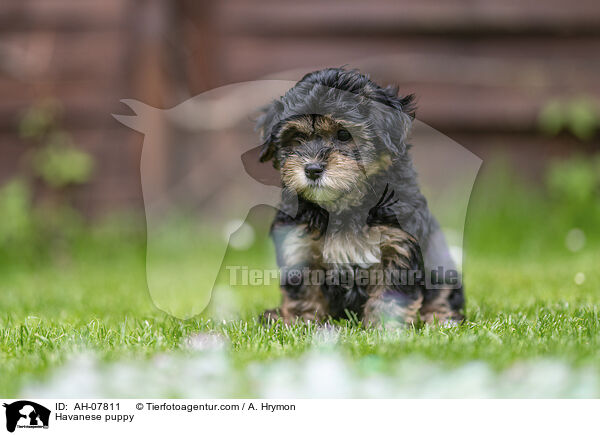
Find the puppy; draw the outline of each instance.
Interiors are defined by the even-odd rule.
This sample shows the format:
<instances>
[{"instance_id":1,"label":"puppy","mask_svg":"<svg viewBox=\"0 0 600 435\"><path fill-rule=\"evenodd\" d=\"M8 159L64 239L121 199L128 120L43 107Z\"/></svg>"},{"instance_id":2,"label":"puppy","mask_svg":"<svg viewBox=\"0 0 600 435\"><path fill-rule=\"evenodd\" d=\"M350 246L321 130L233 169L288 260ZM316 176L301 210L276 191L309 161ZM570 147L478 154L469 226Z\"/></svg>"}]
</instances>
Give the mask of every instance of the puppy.
<instances>
[{"instance_id":1,"label":"puppy","mask_svg":"<svg viewBox=\"0 0 600 435\"><path fill-rule=\"evenodd\" d=\"M355 70L329 68L307 74L283 96L265 108L257 124L262 140L260 162L270 161L280 173L283 190L280 207L271 228L281 274L282 303L278 309L266 311L263 316L268 319L282 318L287 324L299 319L317 321L350 317L359 319L366 325L382 326L411 324L421 319L427 322L461 321L464 302L462 286L443 236L420 191L406 140L414 115L413 95L399 98L397 88L380 86ZM430 274L441 270L446 274L432 278Z\"/></svg>"}]
</instances>

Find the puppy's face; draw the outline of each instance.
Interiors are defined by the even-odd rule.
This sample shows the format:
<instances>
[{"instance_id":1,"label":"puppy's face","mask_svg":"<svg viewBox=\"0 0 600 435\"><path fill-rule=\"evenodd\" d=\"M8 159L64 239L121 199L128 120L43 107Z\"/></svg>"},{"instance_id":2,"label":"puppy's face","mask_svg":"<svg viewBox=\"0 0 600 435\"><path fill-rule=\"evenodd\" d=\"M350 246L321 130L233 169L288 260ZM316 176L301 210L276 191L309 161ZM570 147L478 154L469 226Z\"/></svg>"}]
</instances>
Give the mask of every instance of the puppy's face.
<instances>
[{"instance_id":1,"label":"puppy's face","mask_svg":"<svg viewBox=\"0 0 600 435\"><path fill-rule=\"evenodd\" d=\"M322 206L327 209L341 209L359 203L367 192L369 177L387 168L391 163L391 158L387 153L377 151L364 126L328 115L299 115L288 119L280 123L276 132L275 146L271 150L276 165L280 170L283 186L292 189L305 198Z\"/></svg>"}]
</instances>

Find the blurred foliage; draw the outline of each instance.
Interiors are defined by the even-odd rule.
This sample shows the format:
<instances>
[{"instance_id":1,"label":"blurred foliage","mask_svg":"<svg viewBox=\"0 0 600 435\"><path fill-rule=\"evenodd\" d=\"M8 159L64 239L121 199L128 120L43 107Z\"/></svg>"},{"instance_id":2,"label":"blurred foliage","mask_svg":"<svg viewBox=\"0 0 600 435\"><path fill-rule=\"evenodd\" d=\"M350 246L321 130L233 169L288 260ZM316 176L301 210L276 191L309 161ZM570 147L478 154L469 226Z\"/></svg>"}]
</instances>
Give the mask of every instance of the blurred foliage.
<instances>
[{"instance_id":1,"label":"blurred foliage","mask_svg":"<svg viewBox=\"0 0 600 435\"><path fill-rule=\"evenodd\" d=\"M0 187L0 214L4 217L0 222L0 256L2 260L0 266L13 266L17 263L21 263L28 267L37 265L52 260L60 261L69 256L74 242L84 234L85 226L82 216L72 207L49 204L35 205L32 196L32 190L29 184L22 178L15 178Z\"/></svg>"},{"instance_id":2,"label":"blurred foliage","mask_svg":"<svg viewBox=\"0 0 600 435\"><path fill-rule=\"evenodd\" d=\"M599 129L600 125L600 110L596 101L589 98L581 97L565 101L556 99L549 102L541 111L539 115L538 122L541 130L545 133L551 135L556 135L562 131L568 131L580 140L585 141L591 140Z\"/></svg>"},{"instance_id":3,"label":"blurred foliage","mask_svg":"<svg viewBox=\"0 0 600 435\"><path fill-rule=\"evenodd\" d=\"M12 239L24 242L34 231L30 206L31 204L30 192L25 183L19 179L15 179L4 185L0 191L0 213L3 217L0 221L0 244L7 244Z\"/></svg>"},{"instance_id":4,"label":"blurred foliage","mask_svg":"<svg viewBox=\"0 0 600 435\"><path fill-rule=\"evenodd\" d=\"M600 244L600 183L598 167L600 159L600 154L593 156L577 156L550 164L547 170L544 185L536 185L520 179L507 164L500 159L486 164L475 185L471 196L465 229L465 247L467 255L494 255L505 257L563 255L567 253L565 238L570 230L577 228L585 233L589 246Z\"/></svg>"},{"instance_id":5,"label":"blurred foliage","mask_svg":"<svg viewBox=\"0 0 600 435\"><path fill-rule=\"evenodd\" d=\"M70 184L82 184L88 181L92 172L93 164L93 160L88 154L77 149L74 147L50 143L36 152L33 156L32 165L36 173L49 185L54 188L58 188L66 186Z\"/></svg>"},{"instance_id":6,"label":"blurred foliage","mask_svg":"<svg viewBox=\"0 0 600 435\"><path fill-rule=\"evenodd\" d=\"M93 170L93 161L90 155L82 151L76 147L70 135L59 126L62 114L62 107L56 100L43 100L27 110L20 121L19 129L21 138L30 140L34 143L34 147L31 158L31 168L34 174L39 177L48 185L53 188L59 188L74 184L81 184L89 181Z\"/></svg>"},{"instance_id":7,"label":"blurred foliage","mask_svg":"<svg viewBox=\"0 0 600 435\"><path fill-rule=\"evenodd\" d=\"M18 174L0 187L0 214L4 217L0 222L0 254L7 264L15 260L27 264L36 264L52 257L58 260L66 256L72 241L81 235L84 226L82 217L69 202L69 196L63 194L63 190L71 185L88 182L93 172L93 160L91 156L78 148L68 133L61 127L62 109L60 103L55 100L48 99L38 102L25 112L19 124L19 136L31 146L19 166ZM43 201L35 201L36 189L40 184L45 189Z\"/></svg>"},{"instance_id":8,"label":"blurred foliage","mask_svg":"<svg viewBox=\"0 0 600 435\"><path fill-rule=\"evenodd\" d=\"M576 156L567 160L554 162L549 168L546 179L548 188L551 195L556 199L576 207L587 210L588 207L597 208L600 203L599 199L600 191L600 154L593 157L585 156Z\"/></svg>"},{"instance_id":9,"label":"blurred foliage","mask_svg":"<svg viewBox=\"0 0 600 435\"><path fill-rule=\"evenodd\" d=\"M59 102L53 99L45 99L36 103L26 110L19 123L19 133L22 138L28 139L43 140L46 135L54 129L62 115L63 110Z\"/></svg>"}]
</instances>

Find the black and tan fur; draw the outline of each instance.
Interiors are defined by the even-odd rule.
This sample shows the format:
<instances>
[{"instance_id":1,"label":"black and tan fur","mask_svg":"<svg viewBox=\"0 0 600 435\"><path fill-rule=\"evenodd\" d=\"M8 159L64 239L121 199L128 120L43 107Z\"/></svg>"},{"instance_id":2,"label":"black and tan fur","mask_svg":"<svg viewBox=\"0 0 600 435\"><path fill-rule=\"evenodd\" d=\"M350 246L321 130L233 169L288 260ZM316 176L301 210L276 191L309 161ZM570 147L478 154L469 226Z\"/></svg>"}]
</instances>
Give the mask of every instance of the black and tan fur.
<instances>
[{"instance_id":1,"label":"black and tan fur","mask_svg":"<svg viewBox=\"0 0 600 435\"><path fill-rule=\"evenodd\" d=\"M423 279L392 282L372 279L364 281L318 283L298 277L298 270L321 271L355 277L370 274L410 271L423 278L431 267L452 265L446 244L419 188L406 141L414 114L413 97L398 97L396 88L382 88L358 72L334 68L309 73L283 96L266 108L258 123L263 141L260 161L271 161L280 172L283 189L281 206L271 227L282 277L295 273L295 280L282 280L283 298L281 308L264 313L269 318L281 317L286 323L299 319L320 321L355 315L367 325L393 325L414 323L419 318L430 321L462 320L463 298L461 285L429 289Z\"/></svg>"}]
</instances>

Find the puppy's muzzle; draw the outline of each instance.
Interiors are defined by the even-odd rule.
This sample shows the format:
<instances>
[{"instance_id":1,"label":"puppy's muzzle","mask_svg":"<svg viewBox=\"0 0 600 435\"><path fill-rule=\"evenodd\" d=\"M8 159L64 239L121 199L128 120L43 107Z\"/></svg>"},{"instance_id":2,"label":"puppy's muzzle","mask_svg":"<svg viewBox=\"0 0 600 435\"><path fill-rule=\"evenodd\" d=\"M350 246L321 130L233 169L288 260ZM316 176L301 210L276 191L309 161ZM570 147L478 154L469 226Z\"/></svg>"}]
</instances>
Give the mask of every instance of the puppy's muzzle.
<instances>
[{"instance_id":1,"label":"puppy's muzzle","mask_svg":"<svg viewBox=\"0 0 600 435\"><path fill-rule=\"evenodd\" d=\"M322 175L324 172L325 168L323 164L319 163L310 163L305 165L304 171L307 178L314 181L319 179Z\"/></svg>"}]
</instances>

